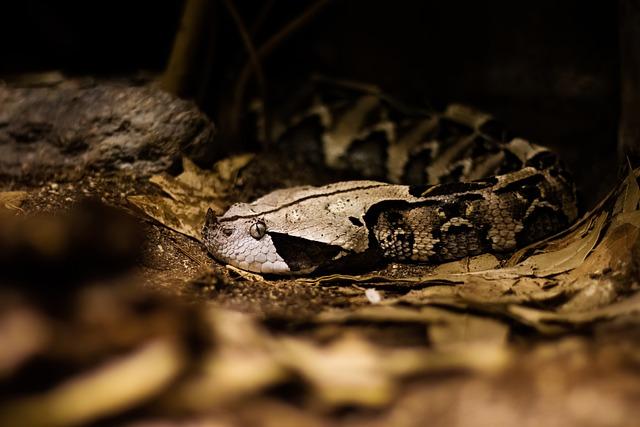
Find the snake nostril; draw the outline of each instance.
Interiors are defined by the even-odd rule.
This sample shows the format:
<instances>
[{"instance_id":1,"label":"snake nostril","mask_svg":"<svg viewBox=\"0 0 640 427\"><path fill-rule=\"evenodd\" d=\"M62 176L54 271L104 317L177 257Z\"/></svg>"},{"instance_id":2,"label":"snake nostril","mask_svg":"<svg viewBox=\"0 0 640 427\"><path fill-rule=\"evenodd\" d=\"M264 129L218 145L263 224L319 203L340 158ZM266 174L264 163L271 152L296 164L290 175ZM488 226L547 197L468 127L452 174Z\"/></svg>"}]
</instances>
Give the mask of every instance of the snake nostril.
<instances>
[{"instance_id":1,"label":"snake nostril","mask_svg":"<svg viewBox=\"0 0 640 427\"><path fill-rule=\"evenodd\" d=\"M233 229L227 228L223 228L222 231L225 236L231 236L233 232Z\"/></svg>"}]
</instances>

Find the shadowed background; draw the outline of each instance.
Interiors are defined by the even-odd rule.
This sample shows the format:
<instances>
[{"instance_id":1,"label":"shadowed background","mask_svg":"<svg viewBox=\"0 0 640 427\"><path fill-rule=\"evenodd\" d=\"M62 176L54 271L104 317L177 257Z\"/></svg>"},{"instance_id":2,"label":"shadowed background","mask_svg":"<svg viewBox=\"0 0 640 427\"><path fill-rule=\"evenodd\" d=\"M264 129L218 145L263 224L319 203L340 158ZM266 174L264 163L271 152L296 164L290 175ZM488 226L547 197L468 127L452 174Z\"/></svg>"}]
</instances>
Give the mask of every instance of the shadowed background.
<instances>
[{"instance_id":1,"label":"shadowed background","mask_svg":"<svg viewBox=\"0 0 640 427\"><path fill-rule=\"evenodd\" d=\"M543 0L523 3L500 0L482 3L462 0L445 2L400 0L395 2L355 0L344 2L331 2L300 30L293 34L263 61L270 103L275 106L293 94L312 72L373 83L409 102L440 105L452 101L467 102L494 113L519 134L557 149L573 171L588 205L592 205L616 180L616 144L619 110L618 4L604 0L591 2ZM29 0L3 3L0 7L0 73L5 76L18 73L56 69L70 74L111 75L131 74L140 70L161 72L167 61L183 7L182 1L153 2L101 1L94 2ZM183 95L194 98L216 123L242 66L248 61L240 36L226 9L213 1L196 64L197 73ZM237 1L236 5L258 45L307 7L311 1L281 0L273 2ZM255 147L253 140L233 141L222 138L217 141L221 153Z\"/></svg>"}]
</instances>

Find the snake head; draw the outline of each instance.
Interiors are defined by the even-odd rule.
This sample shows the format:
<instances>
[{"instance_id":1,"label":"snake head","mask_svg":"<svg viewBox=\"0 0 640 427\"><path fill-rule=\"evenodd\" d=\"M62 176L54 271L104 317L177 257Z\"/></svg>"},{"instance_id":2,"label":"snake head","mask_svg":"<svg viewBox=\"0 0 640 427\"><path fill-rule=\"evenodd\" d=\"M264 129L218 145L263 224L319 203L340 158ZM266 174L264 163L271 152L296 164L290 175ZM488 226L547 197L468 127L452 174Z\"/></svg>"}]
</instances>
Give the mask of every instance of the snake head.
<instances>
[{"instance_id":1,"label":"snake head","mask_svg":"<svg viewBox=\"0 0 640 427\"><path fill-rule=\"evenodd\" d=\"M345 252L338 246L332 245L290 235L280 232L262 215L239 216L229 211L220 217L216 217L210 208L206 214L205 223L202 233L204 243L210 253L220 261L248 271L267 274L293 275L310 273L342 256ZM236 209L248 208L248 205L237 204Z\"/></svg>"},{"instance_id":2,"label":"snake head","mask_svg":"<svg viewBox=\"0 0 640 427\"><path fill-rule=\"evenodd\" d=\"M218 260L242 269L258 273L285 274L291 273L291 269L278 253L271 237L268 232L268 226L264 221L258 218L216 217L213 211L209 208L206 215L202 234L204 243L208 251Z\"/></svg>"}]
</instances>

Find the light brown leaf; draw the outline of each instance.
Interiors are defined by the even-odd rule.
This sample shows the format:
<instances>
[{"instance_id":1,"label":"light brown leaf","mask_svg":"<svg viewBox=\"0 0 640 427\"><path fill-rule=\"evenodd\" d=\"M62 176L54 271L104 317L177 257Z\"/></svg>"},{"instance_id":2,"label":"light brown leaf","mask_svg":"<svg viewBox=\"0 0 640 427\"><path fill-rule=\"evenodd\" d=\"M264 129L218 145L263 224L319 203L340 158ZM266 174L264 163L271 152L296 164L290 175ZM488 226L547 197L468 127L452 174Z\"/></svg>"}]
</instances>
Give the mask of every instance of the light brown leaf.
<instances>
[{"instance_id":1,"label":"light brown leaf","mask_svg":"<svg viewBox=\"0 0 640 427\"><path fill-rule=\"evenodd\" d=\"M616 202L613 213L615 214L622 213L627 213L635 211L638 209L638 203L640 200L640 189L637 182L637 171L630 171L623 183L621 193Z\"/></svg>"},{"instance_id":2,"label":"light brown leaf","mask_svg":"<svg viewBox=\"0 0 640 427\"><path fill-rule=\"evenodd\" d=\"M509 331L509 327L505 324L489 318L476 316L464 313L466 314L455 314L448 318L447 322L435 324L430 326L428 331L431 344L436 348L442 350L474 351L476 349L487 346L496 346L500 347L505 346Z\"/></svg>"},{"instance_id":3,"label":"light brown leaf","mask_svg":"<svg viewBox=\"0 0 640 427\"><path fill-rule=\"evenodd\" d=\"M89 372L84 373L40 394L6 403L0 409L0 425L13 426L52 426L83 425L102 417L134 407L162 390L175 378L182 368L184 360L180 348L173 342L166 340L154 340L142 346L131 354L110 361Z\"/></svg>"},{"instance_id":4,"label":"light brown leaf","mask_svg":"<svg viewBox=\"0 0 640 427\"><path fill-rule=\"evenodd\" d=\"M635 294L621 301L602 307L592 310L576 312L563 313L541 310L528 307L514 305L509 308L510 313L532 325L543 324L551 322L558 323L558 322L578 325L592 322L596 320L612 318L619 316L632 314L636 315L640 313L640 292Z\"/></svg>"},{"instance_id":5,"label":"light brown leaf","mask_svg":"<svg viewBox=\"0 0 640 427\"><path fill-rule=\"evenodd\" d=\"M254 318L246 314L218 308L213 308L206 311L207 324L217 347L204 356L199 367L167 396L162 403L170 408L187 409L191 411L198 411L223 406L286 380L290 375L273 355L274 342L270 334L259 326Z\"/></svg>"},{"instance_id":6,"label":"light brown leaf","mask_svg":"<svg viewBox=\"0 0 640 427\"><path fill-rule=\"evenodd\" d=\"M195 204L191 205L178 202L170 198L155 196L129 196L127 200L134 205L147 215L165 226L177 232L184 234L197 240L201 240L201 231L204 221L204 214L208 205Z\"/></svg>"},{"instance_id":7,"label":"light brown leaf","mask_svg":"<svg viewBox=\"0 0 640 427\"><path fill-rule=\"evenodd\" d=\"M300 339L284 338L278 342L279 358L286 366L296 371L310 384L321 401L330 406L343 405L354 405L376 407L386 404L394 397L396 386L395 379L387 364L413 365L420 362L410 353L405 353L410 359L399 359L399 351L384 351L355 336L348 336L324 348Z\"/></svg>"},{"instance_id":8,"label":"light brown leaf","mask_svg":"<svg viewBox=\"0 0 640 427\"><path fill-rule=\"evenodd\" d=\"M5 209L9 211L19 211L22 209L20 207L26 198L28 194L26 191L6 191L4 192L0 192L0 210Z\"/></svg>"},{"instance_id":9,"label":"light brown leaf","mask_svg":"<svg viewBox=\"0 0 640 427\"><path fill-rule=\"evenodd\" d=\"M460 260L441 264L433 270L433 274L437 275L444 274L457 274L495 269L501 263L493 254L487 253L481 255L469 258L465 258Z\"/></svg>"},{"instance_id":10,"label":"light brown leaf","mask_svg":"<svg viewBox=\"0 0 640 427\"><path fill-rule=\"evenodd\" d=\"M26 362L31 357L41 351L47 343L50 338L50 331L47 326L46 319L34 310L26 307L14 307L9 309L5 309L0 315L0 359L0 378L4 378Z\"/></svg>"},{"instance_id":11,"label":"light brown leaf","mask_svg":"<svg viewBox=\"0 0 640 427\"><path fill-rule=\"evenodd\" d=\"M175 178L168 175L155 175L150 178L151 182L159 186L169 197L146 196L140 195L127 197L129 201L147 215L169 228L200 241L202 228L207 209L212 208L217 215L222 214L229 204L226 199L239 171L253 159L253 154L243 154L223 159L215 164L212 171L206 171L199 168L187 158L183 157L183 172Z\"/></svg>"},{"instance_id":12,"label":"light brown leaf","mask_svg":"<svg viewBox=\"0 0 640 427\"><path fill-rule=\"evenodd\" d=\"M597 243L608 216L606 212L603 212L594 219L592 225L586 235L580 237L563 248L551 251L529 257L517 265L507 270L522 274L531 274L540 277L545 277L554 275L568 271L579 266L593 249Z\"/></svg>"}]
</instances>

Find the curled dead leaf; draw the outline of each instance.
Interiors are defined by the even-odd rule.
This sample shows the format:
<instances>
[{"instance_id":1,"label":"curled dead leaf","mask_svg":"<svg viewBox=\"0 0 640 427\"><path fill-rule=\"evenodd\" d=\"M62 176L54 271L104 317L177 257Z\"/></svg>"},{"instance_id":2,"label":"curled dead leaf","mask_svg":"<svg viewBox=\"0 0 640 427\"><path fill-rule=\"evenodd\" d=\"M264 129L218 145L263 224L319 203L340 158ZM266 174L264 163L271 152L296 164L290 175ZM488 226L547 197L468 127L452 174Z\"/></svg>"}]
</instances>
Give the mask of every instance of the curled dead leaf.
<instances>
[{"instance_id":1,"label":"curled dead leaf","mask_svg":"<svg viewBox=\"0 0 640 427\"><path fill-rule=\"evenodd\" d=\"M127 200L148 216L174 231L184 234L197 240L201 239L201 231L206 213L208 208L212 208L216 214L222 214L230 203L227 198L239 171L251 161L253 154L243 154L223 159L215 164L212 171L202 170L186 157L183 158L183 172L176 177L164 174L151 176L150 181L160 187L169 197L139 195L129 196Z\"/></svg>"}]
</instances>

